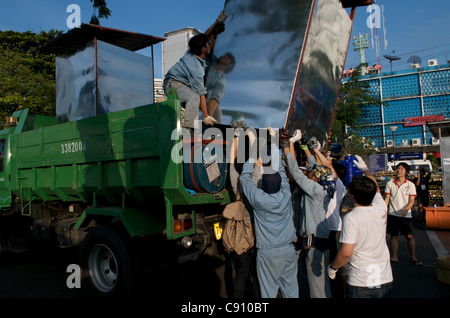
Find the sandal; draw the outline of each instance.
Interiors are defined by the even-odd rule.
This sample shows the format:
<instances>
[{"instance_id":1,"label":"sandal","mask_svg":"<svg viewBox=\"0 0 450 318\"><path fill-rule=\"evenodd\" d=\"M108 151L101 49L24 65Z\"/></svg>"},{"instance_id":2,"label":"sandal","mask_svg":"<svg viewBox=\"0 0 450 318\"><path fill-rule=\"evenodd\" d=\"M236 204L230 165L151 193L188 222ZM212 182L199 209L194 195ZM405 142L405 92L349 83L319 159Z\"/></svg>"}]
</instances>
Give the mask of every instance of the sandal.
<instances>
[{"instance_id":1,"label":"sandal","mask_svg":"<svg viewBox=\"0 0 450 318\"><path fill-rule=\"evenodd\" d=\"M423 266L423 263L421 261L417 260L413 261L409 261L412 263L416 266Z\"/></svg>"}]
</instances>

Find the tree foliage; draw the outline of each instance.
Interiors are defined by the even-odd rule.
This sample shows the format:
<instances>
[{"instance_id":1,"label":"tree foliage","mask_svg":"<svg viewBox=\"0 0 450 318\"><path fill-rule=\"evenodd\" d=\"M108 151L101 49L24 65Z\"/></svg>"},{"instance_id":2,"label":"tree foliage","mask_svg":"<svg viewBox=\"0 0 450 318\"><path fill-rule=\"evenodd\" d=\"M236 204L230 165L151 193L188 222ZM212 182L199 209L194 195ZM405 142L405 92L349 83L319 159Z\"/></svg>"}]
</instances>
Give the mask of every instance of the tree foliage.
<instances>
[{"instance_id":1,"label":"tree foliage","mask_svg":"<svg viewBox=\"0 0 450 318\"><path fill-rule=\"evenodd\" d=\"M55 56L50 54L40 52L38 48L56 38L64 32L53 29L47 32L43 31L37 34L31 31L22 32L10 31L0 31L0 121L5 122L6 118L19 108L29 108L31 113L49 115L55 115L56 101L55 60ZM90 23L99 24L98 18L107 18L111 15L112 11L108 8L105 0L91 0L94 8L94 14Z\"/></svg>"},{"instance_id":2,"label":"tree foliage","mask_svg":"<svg viewBox=\"0 0 450 318\"><path fill-rule=\"evenodd\" d=\"M366 81L360 81L358 74L360 73L358 67L353 73L352 78L346 83L341 85L340 91L338 97L332 129L332 137L342 137L347 140L348 136L346 129L346 125L351 126L353 131L357 134L358 128L358 120L361 114L361 106L369 104L373 107L380 107L381 103L380 97L373 94L370 90L370 84Z\"/></svg>"},{"instance_id":3,"label":"tree foliage","mask_svg":"<svg viewBox=\"0 0 450 318\"><path fill-rule=\"evenodd\" d=\"M430 153L430 154L427 155L426 159L430 161L432 165L432 168L433 172L436 172L439 167L439 159L437 159L434 155Z\"/></svg>"},{"instance_id":4,"label":"tree foliage","mask_svg":"<svg viewBox=\"0 0 450 318\"><path fill-rule=\"evenodd\" d=\"M375 143L368 138L360 136L356 134L351 134L348 138L344 140L343 145L343 152L341 155L342 160L346 155L350 154L354 156L355 155L360 155L360 156L373 154L378 152L378 148L375 147Z\"/></svg>"},{"instance_id":5,"label":"tree foliage","mask_svg":"<svg viewBox=\"0 0 450 318\"><path fill-rule=\"evenodd\" d=\"M41 53L38 48L59 36L63 31L57 31L53 29L48 32L42 31L38 34L28 31L24 32L8 31L0 31L0 120L5 121L6 116L10 115L20 107L25 108L29 108L31 113L54 115L55 111L55 91L56 87L55 80L55 57L45 53Z\"/></svg>"},{"instance_id":6,"label":"tree foliage","mask_svg":"<svg viewBox=\"0 0 450 318\"><path fill-rule=\"evenodd\" d=\"M93 2L94 12L90 21L90 24L100 25L99 18L104 18L108 19L112 12L107 6L106 0L91 0L89 1ZM97 15L95 14L98 9L98 13Z\"/></svg>"}]
</instances>

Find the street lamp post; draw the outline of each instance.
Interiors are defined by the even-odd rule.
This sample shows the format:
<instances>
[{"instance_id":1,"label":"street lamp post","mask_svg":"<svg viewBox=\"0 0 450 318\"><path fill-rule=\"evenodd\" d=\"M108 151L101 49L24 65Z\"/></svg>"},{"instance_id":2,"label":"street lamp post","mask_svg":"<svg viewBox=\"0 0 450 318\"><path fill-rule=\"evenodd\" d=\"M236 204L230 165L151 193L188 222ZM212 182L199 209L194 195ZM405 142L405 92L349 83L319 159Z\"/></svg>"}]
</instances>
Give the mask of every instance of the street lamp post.
<instances>
[{"instance_id":1,"label":"street lamp post","mask_svg":"<svg viewBox=\"0 0 450 318\"><path fill-rule=\"evenodd\" d=\"M395 168L395 146L394 133L397 129L399 127L395 126L391 126L387 128L392 132L393 149L393 153L394 163L393 172Z\"/></svg>"}]
</instances>

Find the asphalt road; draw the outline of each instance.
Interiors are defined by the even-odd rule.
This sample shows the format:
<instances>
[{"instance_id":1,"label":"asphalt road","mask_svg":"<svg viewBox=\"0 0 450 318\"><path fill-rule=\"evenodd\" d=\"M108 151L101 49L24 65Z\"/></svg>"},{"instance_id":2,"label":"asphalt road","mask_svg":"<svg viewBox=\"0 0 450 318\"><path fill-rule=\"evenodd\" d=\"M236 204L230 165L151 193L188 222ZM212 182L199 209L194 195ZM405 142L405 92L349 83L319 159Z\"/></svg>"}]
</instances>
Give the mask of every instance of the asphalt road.
<instances>
[{"instance_id":1,"label":"asphalt road","mask_svg":"<svg viewBox=\"0 0 450 318\"><path fill-rule=\"evenodd\" d=\"M18 254L7 252L0 254L0 298L83 298L87 297L82 288L68 288L66 282L71 273L66 272L70 264L78 264L78 256L79 248L69 248L61 249L54 247L41 247L35 250ZM184 266L175 267L158 270L140 276L133 289L132 298L142 299L171 297L173 299L214 299L225 298L229 294L225 286L231 287L232 266L230 260L224 262L208 256L204 256L193 266L188 267ZM414 236L416 243L416 257L423 262L424 266L418 267L409 262L410 257L405 238L399 235L399 262L392 264L394 283L393 298L450 298L450 285L436 281L436 252L424 228L418 226L414 219L413 226Z\"/></svg>"},{"instance_id":2,"label":"asphalt road","mask_svg":"<svg viewBox=\"0 0 450 318\"><path fill-rule=\"evenodd\" d=\"M70 273L66 272L69 265L78 263L78 249L74 248L60 249L43 247L34 250L17 254L10 252L5 252L0 255L0 298L74 298L85 297L84 292L80 289L71 289L67 287L66 281Z\"/></svg>"},{"instance_id":3,"label":"asphalt road","mask_svg":"<svg viewBox=\"0 0 450 318\"><path fill-rule=\"evenodd\" d=\"M9 252L0 253L0 298L87 298L86 294L82 288L68 288L67 280L72 272L67 272L68 266L72 264L78 264L79 247L61 249L54 247L41 247L35 250L17 254ZM136 298L160 297L203 298L222 298L227 297L223 277L231 275L229 271L230 267L215 259L205 256L194 266L179 266L156 270L142 275L136 280L131 297Z\"/></svg>"}]
</instances>

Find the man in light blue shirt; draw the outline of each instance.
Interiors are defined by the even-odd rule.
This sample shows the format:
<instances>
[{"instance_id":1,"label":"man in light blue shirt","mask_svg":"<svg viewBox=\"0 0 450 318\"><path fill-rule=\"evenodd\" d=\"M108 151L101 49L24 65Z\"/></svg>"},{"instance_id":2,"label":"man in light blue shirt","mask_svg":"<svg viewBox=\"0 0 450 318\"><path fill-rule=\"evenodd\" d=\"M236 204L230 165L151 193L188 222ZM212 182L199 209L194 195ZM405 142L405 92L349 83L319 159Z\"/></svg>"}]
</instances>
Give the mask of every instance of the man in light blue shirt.
<instances>
[{"instance_id":1,"label":"man in light blue shirt","mask_svg":"<svg viewBox=\"0 0 450 318\"><path fill-rule=\"evenodd\" d=\"M295 250L292 243L295 238L295 229L293 224L290 186L282 164L275 170L265 171L262 178L262 189L258 189L252 179L252 175L256 158L255 147L252 147L250 158L244 165L240 180L243 190L254 211L255 225L255 238L257 250L257 270L262 298L276 298L279 288L284 298L298 298L297 265ZM280 150L272 143L271 149L272 157L279 156L271 162L280 162ZM250 144L256 146L254 134L250 133Z\"/></svg>"},{"instance_id":2,"label":"man in light blue shirt","mask_svg":"<svg viewBox=\"0 0 450 318\"><path fill-rule=\"evenodd\" d=\"M198 112L199 106L203 115L205 124L212 126L215 122L213 118L208 116L205 96L207 91L204 85L204 80L206 64L205 57L210 54L210 42L208 37L204 34L200 34L191 38L189 42L189 48L184 55L167 73L164 80L164 87L166 95L170 87L176 89L181 102L185 104L184 123L184 127L194 129L195 120L198 120Z\"/></svg>"},{"instance_id":3,"label":"man in light blue shirt","mask_svg":"<svg viewBox=\"0 0 450 318\"><path fill-rule=\"evenodd\" d=\"M205 73L206 65L205 58L211 54L211 40L215 28L219 23L223 23L228 16L222 11L215 23L203 34L199 34L193 37L189 41L189 48L178 62L170 68L165 77L163 85L166 96L170 87L177 90L178 96L182 103L185 103L184 122L184 127L189 128L193 130L195 122L198 118L198 110L200 108L206 125L213 126L216 121L213 117L208 116L206 101L206 97L207 91L205 87Z\"/></svg>"}]
</instances>

